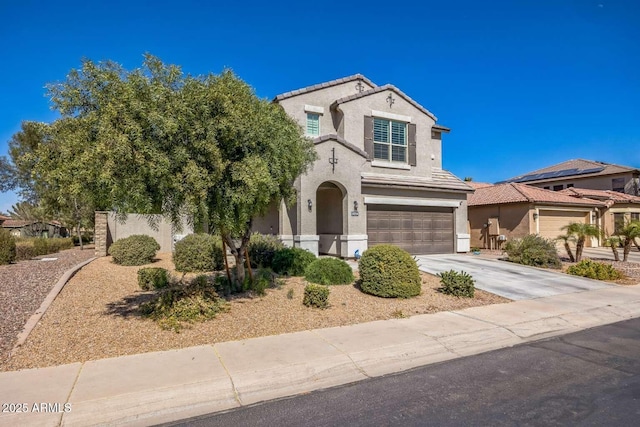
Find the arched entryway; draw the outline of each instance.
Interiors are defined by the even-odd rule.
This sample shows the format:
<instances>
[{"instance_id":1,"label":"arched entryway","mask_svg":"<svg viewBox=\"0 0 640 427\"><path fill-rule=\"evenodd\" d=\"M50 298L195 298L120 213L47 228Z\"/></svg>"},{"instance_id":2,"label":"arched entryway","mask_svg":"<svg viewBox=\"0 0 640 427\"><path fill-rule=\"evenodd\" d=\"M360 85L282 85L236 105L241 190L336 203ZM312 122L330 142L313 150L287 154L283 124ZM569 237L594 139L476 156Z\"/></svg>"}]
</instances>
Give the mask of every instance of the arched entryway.
<instances>
[{"instance_id":1,"label":"arched entryway","mask_svg":"<svg viewBox=\"0 0 640 427\"><path fill-rule=\"evenodd\" d=\"M340 256L340 236L346 233L344 229L344 213L346 208L347 194L346 190L343 186L336 183L327 181L321 184L316 191L316 223L317 233L319 237L319 253L331 255Z\"/></svg>"}]
</instances>

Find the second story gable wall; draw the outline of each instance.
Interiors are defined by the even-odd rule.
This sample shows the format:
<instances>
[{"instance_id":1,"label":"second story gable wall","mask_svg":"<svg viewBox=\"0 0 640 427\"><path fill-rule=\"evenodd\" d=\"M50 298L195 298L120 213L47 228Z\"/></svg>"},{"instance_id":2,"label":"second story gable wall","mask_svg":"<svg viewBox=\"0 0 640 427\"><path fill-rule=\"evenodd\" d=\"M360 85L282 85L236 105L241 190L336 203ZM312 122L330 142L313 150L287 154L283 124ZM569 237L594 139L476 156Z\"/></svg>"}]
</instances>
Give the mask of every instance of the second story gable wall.
<instances>
[{"instance_id":1,"label":"second story gable wall","mask_svg":"<svg viewBox=\"0 0 640 427\"><path fill-rule=\"evenodd\" d=\"M636 186L631 172L625 174L621 174L600 176L579 176L546 182L526 183L530 185L541 188L549 187L550 190L554 190L554 186L562 186L562 189L567 189L569 184L573 187L600 190L613 190L623 188L625 193L635 195ZM617 179L621 181L613 181Z\"/></svg>"},{"instance_id":2,"label":"second story gable wall","mask_svg":"<svg viewBox=\"0 0 640 427\"><path fill-rule=\"evenodd\" d=\"M298 122L302 128L306 130L307 113L305 110L305 105L317 107L321 107L324 110L320 118L320 135L335 134L339 133L340 122L340 117L333 117L330 106L338 99L359 93L357 86L360 82L365 91L374 88L362 80L354 80L352 81L305 93L278 101L288 114Z\"/></svg>"}]
</instances>

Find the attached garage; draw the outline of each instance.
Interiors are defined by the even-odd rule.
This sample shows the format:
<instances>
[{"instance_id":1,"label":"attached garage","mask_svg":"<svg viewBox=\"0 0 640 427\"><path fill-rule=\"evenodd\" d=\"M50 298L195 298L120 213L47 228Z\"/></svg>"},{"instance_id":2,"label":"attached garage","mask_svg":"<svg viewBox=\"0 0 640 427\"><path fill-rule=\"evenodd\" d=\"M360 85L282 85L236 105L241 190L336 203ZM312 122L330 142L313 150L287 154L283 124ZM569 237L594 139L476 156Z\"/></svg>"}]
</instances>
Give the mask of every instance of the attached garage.
<instances>
[{"instance_id":1,"label":"attached garage","mask_svg":"<svg viewBox=\"0 0 640 427\"><path fill-rule=\"evenodd\" d=\"M566 231L561 229L571 223L589 223L589 212L581 211L551 210L539 210L539 234L543 237L550 239L557 239L559 235L566 234Z\"/></svg>"},{"instance_id":2,"label":"attached garage","mask_svg":"<svg viewBox=\"0 0 640 427\"><path fill-rule=\"evenodd\" d=\"M454 219L453 208L448 208L413 206L375 205L368 205L367 212L367 230L369 247L378 244L393 244L413 254L454 253Z\"/></svg>"}]
</instances>

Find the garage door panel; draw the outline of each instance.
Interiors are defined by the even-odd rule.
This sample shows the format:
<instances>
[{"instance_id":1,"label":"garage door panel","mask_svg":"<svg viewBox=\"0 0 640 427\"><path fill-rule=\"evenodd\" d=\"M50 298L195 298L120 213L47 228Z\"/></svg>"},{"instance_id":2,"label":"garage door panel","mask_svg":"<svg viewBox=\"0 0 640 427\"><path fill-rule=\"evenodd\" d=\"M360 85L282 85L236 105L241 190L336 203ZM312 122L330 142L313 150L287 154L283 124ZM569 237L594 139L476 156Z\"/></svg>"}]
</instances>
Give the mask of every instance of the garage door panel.
<instances>
[{"instance_id":1,"label":"garage door panel","mask_svg":"<svg viewBox=\"0 0 640 427\"><path fill-rule=\"evenodd\" d=\"M369 205L367 212L367 225L369 242L369 246L386 243L398 246L413 254L444 253L452 253L454 249L454 233L453 210L448 208L430 208L422 207Z\"/></svg>"},{"instance_id":2,"label":"garage door panel","mask_svg":"<svg viewBox=\"0 0 640 427\"><path fill-rule=\"evenodd\" d=\"M557 239L558 236L567 233L562 228L574 222L579 223L588 223L588 213L586 212L564 211L540 210L538 219L539 223L539 235L548 239Z\"/></svg>"}]
</instances>

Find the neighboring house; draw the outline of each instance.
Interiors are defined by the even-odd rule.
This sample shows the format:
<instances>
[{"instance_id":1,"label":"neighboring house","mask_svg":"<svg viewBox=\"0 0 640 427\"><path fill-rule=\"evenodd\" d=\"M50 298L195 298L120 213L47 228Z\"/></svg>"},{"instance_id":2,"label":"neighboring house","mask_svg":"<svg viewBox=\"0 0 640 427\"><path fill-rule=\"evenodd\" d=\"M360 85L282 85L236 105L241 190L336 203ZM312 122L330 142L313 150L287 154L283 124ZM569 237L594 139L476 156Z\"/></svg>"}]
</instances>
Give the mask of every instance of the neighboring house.
<instances>
[{"instance_id":1,"label":"neighboring house","mask_svg":"<svg viewBox=\"0 0 640 427\"><path fill-rule=\"evenodd\" d=\"M278 235L287 245L307 249L315 254L328 254L348 258L376 244L389 243L399 246L414 254L465 252L469 250L469 237L467 233L467 194L474 190L452 174L442 169L442 135L450 130L436 123L436 117L393 85L378 86L360 74L277 95L274 100L303 127L308 137L313 138L319 158L308 172L296 179L297 203L290 208L281 203L273 207L267 215L254 221L253 231Z\"/></svg>"},{"instance_id":2,"label":"neighboring house","mask_svg":"<svg viewBox=\"0 0 640 427\"><path fill-rule=\"evenodd\" d=\"M607 236L615 234L619 227L632 220L640 220L640 197L608 190L597 190L578 188L570 188L562 191L562 193L579 198L585 198L602 201L606 204L606 208L601 211L598 220L598 224Z\"/></svg>"},{"instance_id":3,"label":"neighboring house","mask_svg":"<svg viewBox=\"0 0 640 427\"><path fill-rule=\"evenodd\" d=\"M640 169L624 166L580 159L574 159L524 174L498 183L498 184L514 182L526 184L550 190L557 191L574 187L599 190L607 190L640 196Z\"/></svg>"},{"instance_id":4,"label":"neighboring house","mask_svg":"<svg viewBox=\"0 0 640 427\"><path fill-rule=\"evenodd\" d=\"M67 237L67 230L56 221L49 222L45 222L30 220L19 220L7 219L2 222L1 227L10 231L11 235L15 237L43 237L47 238L52 237Z\"/></svg>"},{"instance_id":5,"label":"neighboring house","mask_svg":"<svg viewBox=\"0 0 640 427\"><path fill-rule=\"evenodd\" d=\"M9 220L10 220L10 217L5 216L1 215L0 216L0 226L2 225L4 221Z\"/></svg>"},{"instance_id":6,"label":"neighboring house","mask_svg":"<svg viewBox=\"0 0 640 427\"><path fill-rule=\"evenodd\" d=\"M468 197L468 211L471 246L483 248L499 248L504 241L523 237L529 234L537 234L549 239L555 239L566 232L561 228L573 222L580 222L588 224L597 224L599 213L607 207L605 202L588 198L580 198L519 183L506 183L489 186L476 186L476 192ZM599 241L593 240L586 245L597 245Z\"/></svg>"}]
</instances>

